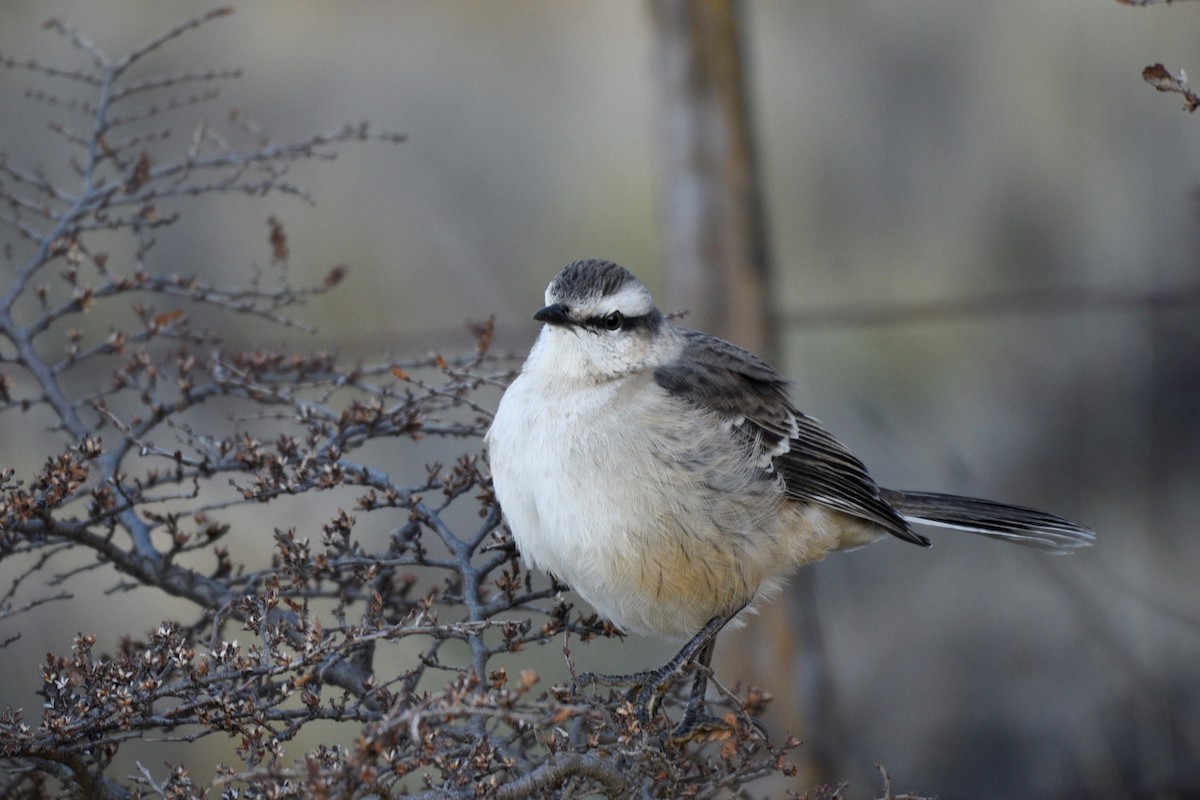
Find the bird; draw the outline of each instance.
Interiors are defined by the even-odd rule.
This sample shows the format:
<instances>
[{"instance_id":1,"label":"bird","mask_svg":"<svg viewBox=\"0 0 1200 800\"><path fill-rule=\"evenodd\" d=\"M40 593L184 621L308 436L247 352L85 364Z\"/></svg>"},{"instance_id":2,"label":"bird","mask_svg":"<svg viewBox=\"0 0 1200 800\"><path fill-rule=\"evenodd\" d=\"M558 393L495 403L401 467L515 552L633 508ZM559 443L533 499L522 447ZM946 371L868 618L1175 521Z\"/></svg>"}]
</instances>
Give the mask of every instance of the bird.
<instances>
[{"instance_id":1,"label":"bird","mask_svg":"<svg viewBox=\"0 0 1200 800\"><path fill-rule=\"evenodd\" d=\"M677 655L662 667L628 676L587 676L633 683L636 718L645 726L674 680L694 669L692 691L674 735L684 740L716 720L704 710L704 695L717 633L738 626L797 569L837 551L853 550L891 536L927 548L931 541L913 525L943 526L1062 554L1094 543L1093 531L1055 515L1005 503L940 493L879 488L863 463L817 421L796 408L788 393L789 381L763 359L723 339L676 324L657 308L647 288L630 271L612 261L585 258L566 265L550 282L534 319L543 325L519 373L504 391L485 438L494 493L523 562L558 578L621 631L685 643Z\"/></svg>"}]
</instances>

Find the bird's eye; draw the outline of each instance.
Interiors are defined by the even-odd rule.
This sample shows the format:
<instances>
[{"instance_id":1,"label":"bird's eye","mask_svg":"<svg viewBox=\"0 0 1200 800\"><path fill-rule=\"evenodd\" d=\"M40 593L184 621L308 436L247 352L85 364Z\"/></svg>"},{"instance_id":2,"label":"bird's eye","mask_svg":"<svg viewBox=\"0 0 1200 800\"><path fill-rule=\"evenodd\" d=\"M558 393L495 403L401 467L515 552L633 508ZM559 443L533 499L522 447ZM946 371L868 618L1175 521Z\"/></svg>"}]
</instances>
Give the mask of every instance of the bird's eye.
<instances>
[{"instance_id":1,"label":"bird's eye","mask_svg":"<svg viewBox=\"0 0 1200 800\"><path fill-rule=\"evenodd\" d=\"M613 311L603 318L602 323L607 330L614 331L621 328L623 321L623 315L617 311Z\"/></svg>"}]
</instances>

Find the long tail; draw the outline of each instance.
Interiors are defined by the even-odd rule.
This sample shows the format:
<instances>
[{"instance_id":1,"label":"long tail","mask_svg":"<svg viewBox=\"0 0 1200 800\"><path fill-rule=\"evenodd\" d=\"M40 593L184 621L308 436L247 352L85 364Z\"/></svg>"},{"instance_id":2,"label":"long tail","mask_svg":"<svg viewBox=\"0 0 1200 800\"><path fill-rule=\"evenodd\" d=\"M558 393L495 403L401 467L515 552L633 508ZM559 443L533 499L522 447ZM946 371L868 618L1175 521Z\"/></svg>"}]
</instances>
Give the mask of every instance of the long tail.
<instances>
[{"instance_id":1,"label":"long tail","mask_svg":"<svg viewBox=\"0 0 1200 800\"><path fill-rule=\"evenodd\" d=\"M980 499L944 494L883 489L881 495L902 517L911 522L954 528L1059 554L1070 553L1073 549L1091 545L1096 537L1092 531L1055 515L1027 508Z\"/></svg>"}]
</instances>

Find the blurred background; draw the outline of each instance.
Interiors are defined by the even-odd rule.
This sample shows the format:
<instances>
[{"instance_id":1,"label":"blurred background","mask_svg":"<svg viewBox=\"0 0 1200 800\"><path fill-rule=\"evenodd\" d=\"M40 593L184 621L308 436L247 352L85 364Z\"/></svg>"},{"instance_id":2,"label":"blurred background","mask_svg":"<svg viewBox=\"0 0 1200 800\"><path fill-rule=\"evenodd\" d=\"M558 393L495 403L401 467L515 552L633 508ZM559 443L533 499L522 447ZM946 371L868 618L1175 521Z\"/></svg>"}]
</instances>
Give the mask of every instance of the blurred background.
<instances>
[{"instance_id":1,"label":"blurred background","mask_svg":"<svg viewBox=\"0 0 1200 800\"><path fill-rule=\"evenodd\" d=\"M797 405L825 423L888 486L977 494L1054 511L1095 528L1098 546L1064 559L935 530L932 552L891 541L811 567L805 592L781 596L745 633L721 639L716 673L727 686L749 679L776 695L766 721L775 737L791 733L832 754L820 777L853 782L847 796L870 797L880 761L897 788L952 797L1200 797L1200 544L1196 512L1200 467L1200 204L1200 120L1140 80L1148 63L1200 71L1200 4L1132 9L1108 0L844 0L745 3L742 44L766 218L769 299L779 368L794 380ZM306 344L366 357L471 349L464 323L496 316L499 347L521 354L533 340L543 287L563 264L580 257L608 257L634 270L668 311L688 310L665 276L663 108L654 19L645 2L297 2L251 2L155 55L147 71L242 67L214 102L176 114L179 149L198 119L222 122L235 107L282 141L363 119L409 137L404 145L344 148L335 163L308 165L295 178L316 197L315 208L287 198L245 205L216 197L162 236L155 259L166 270L243 280L252 261L266 261L267 215L284 222L297 281L319 281L333 263L351 265L346 284L300 314L320 329ZM41 24L62 15L116 56L202 9L193 2L5 0L0 54L83 67L82 56ZM33 702L38 662L47 650L66 651L74 631L102 629L112 612L53 607L5 657L2 702ZM68 116L22 98L40 77L0 70L0 149L30 165L63 163L61 142L46 134L46 121ZM672 645L632 639L577 650L579 668L647 667L671 655ZM0 421L3 455L38 451L40 430L11 415ZM795 633L818 619L820 657L799 653ZM30 658L16 682L14 652ZM543 669L565 674L560 656Z\"/></svg>"}]
</instances>

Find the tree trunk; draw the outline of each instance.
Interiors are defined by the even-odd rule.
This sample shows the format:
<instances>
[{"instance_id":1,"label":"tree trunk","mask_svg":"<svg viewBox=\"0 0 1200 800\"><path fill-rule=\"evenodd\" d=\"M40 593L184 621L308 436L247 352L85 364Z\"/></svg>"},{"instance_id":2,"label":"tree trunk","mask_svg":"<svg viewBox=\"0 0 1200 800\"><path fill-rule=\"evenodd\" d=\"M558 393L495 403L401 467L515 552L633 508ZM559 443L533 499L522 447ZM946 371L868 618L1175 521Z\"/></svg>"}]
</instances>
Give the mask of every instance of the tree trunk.
<instances>
[{"instance_id":1,"label":"tree trunk","mask_svg":"<svg viewBox=\"0 0 1200 800\"><path fill-rule=\"evenodd\" d=\"M779 355L777 315L768 295L768 249L762 197L745 74L746 50L741 26L742 5L732 0L650 0L657 37L661 156L664 167L661 206L669 309L688 310L687 326L713 332L777 363ZM816 781L836 780L842 744L821 628L816 609L816 588L811 568L795 576L786 596L766 605L745 630L723 634L716 651L718 677L730 685L735 680L763 686L775 695L768 718L774 738L790 732L806 738L806 779Z\"/></svg>"},{"instance_id":2,"label":"tree trunk","mask_svg":"<svg viewBox=\"0 0 1200 800\"><path fill-rule=\"evenodd\" d=\"M664 176L661 211L665 239L668 298L674 308L689 310L688 325L714 332L769 358L775 346L765 288L767 268L766 240L756 158L743 71L743 46L740 40L740 5L729 0L650 0L657 33L661 119L659 128Z\"/></svg>"}]
</instances>

